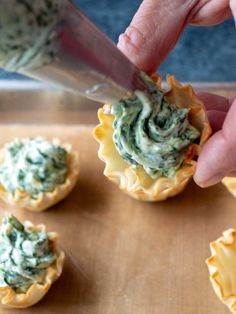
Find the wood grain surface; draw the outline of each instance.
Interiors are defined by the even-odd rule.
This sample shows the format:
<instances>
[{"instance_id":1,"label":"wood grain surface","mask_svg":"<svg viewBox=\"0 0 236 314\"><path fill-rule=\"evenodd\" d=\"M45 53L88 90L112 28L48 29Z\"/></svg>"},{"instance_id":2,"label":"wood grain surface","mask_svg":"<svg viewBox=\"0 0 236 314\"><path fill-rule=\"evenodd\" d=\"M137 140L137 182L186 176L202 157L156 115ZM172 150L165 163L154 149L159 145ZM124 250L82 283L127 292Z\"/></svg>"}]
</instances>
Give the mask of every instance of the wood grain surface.
<instances>
[{"instance_id":1,"label":"wood grain surface","mask_svg":"<svg viewBox=\"0 0 236 314\"><path fill-rule=\"evenodd\" d=\"M66 262L62 276L53 286L45 298L34 307L24 310L1 310L0 314L13 313L38 314L152 314L223 314L229 313L216 297L208 279L208 273L205 261L209 254L209 242L217 238L225 229L236 226L236 201L221 184L207 189L200 189L192 181L183 193L176 197L160 203L146 203L137 201L124 194L101 174L105 165L97 158L98 144L92 139L90 126L49 126L1 125L0 130L0 146L16 137L35 136L60 137L62 141L70 142L75 150L79 150L81 162L81 174L77 185L67 199L43 213L35 213L25 210L19 211L0 202L0 217L11 211L22 220L30 220L34 223L45 223L50 231L59 231L61 246L66 252Z\"/></svg>"}]
</instances>

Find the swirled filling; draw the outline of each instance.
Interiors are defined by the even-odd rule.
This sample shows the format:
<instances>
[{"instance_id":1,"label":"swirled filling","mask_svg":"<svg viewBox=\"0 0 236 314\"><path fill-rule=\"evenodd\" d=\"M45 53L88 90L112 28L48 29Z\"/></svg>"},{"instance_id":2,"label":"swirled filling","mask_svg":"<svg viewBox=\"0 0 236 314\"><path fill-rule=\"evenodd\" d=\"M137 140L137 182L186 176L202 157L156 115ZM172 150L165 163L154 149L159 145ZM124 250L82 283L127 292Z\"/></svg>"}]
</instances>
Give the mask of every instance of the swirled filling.
<instances>
[{"instance_id":1,"label":"swirled filling","mask_svg":"<svg viewBox=\"0 0 236 314\"><path fill-rule=\"evenodd\" d=\"M47 232L28 231L12 214L10 216L3 218L0 237L0 287L10 287L18 293L25 293L33 283L43 284L45 277L47 268L56 260L56 255L49 240Z\"/></svg>"},{"instance_id":2,"label":"swirled filling","mask_svg":"<svg viewBox=\"0 0 236 314\"><path fill-rule=\"evenodd\" d=\"M130 164L136 166L142 166L146 173L153 178L157 178L163 176L168 177L172 177L181 166L184 160L184 154L186 150L200 135L199 131L189 123L188 118L189 109L183 108L179 108L173 104L170 104L162 91L158 89L154 82L146 77L146 82L149 88L149 92L135 91L136 98L124 99L113 105L112 112L115 117L113 125L114 131L113 136L113 140L118 151L122 158Z\"/></svg>"},{"instance_id":3,"label":"swirled filling","mask_svg":"<svg viewBox=\"0 0 236 314\"><path fill-rule=\"evenodd\" d=\"M24 70L28 68L35 68L50 63L56 54L58 49L58 35L56 29L57 24L59 23L63 7L63 0L33 0L6 0L1 1L0 20L0 30L1 34L0 39L0 66L10 71L17 71Z\"/></svg>"},{"instance_id":4,"label":"swirled filling","mask_svg":"<svg viewBox=\"0 0 236 314\"><path fill-rule=\"evenodd\" d=\"M67 171L67 151L57 143L53 142L49 142L41 138L32 138L28 139L16 139L12 142L6 145L4 149L4 160L0 167L0 182L7 191L13 193L17 190L29 193L32 198L38 198L41 192L52 192L56 186L65 183Z\"/></svg>"}]
</instances>

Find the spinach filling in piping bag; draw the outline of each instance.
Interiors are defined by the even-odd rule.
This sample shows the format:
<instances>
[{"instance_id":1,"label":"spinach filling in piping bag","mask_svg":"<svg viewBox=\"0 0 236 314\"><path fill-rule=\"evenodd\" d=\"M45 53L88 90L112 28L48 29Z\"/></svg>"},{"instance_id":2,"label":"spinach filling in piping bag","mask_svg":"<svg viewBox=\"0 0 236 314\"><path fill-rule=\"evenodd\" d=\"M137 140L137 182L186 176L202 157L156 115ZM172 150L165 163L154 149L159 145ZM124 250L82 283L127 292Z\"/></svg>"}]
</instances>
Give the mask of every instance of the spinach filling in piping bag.
<instances>
[{"instance_id":1,"label":"spinach filling in piping bag","mask_svg":"<svg viewBox=\"0 0 236 314\"><path fill-rule=\"evenodd\" d=\"M0 28L1 32L0 41L0 67L2 67L9 71L20 71L28 69L40 67L50 63L56 55L58 48L58 35L56 27L60 21L64 6L63 4L63 0L42 0L38 1L26 0L6 0L1 1L0 20Z\"/></svg>"}]
</instances>

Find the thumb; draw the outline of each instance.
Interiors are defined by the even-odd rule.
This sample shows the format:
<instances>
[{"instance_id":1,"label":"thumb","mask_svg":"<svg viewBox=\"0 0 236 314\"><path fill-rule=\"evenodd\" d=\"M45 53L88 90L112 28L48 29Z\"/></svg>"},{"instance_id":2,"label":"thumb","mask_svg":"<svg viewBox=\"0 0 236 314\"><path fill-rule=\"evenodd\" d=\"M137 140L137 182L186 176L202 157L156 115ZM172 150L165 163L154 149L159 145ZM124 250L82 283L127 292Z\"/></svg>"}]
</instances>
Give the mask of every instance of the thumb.
<instances>
[{"instance_id":1,"label":"thumb","mask_svg":"<svg viewBox=\"0 0 236 314\"><path fill-rule=\"evenodd\" d=\"M150 74L155 72L156 69L174 47L180 35L183 30L187 20L187 17L191 9L190 3L194 1L176 0L144 0L135 15L130 25L123 34L120 35L118 43L118 48L140 69Z\"/></svg>"},{"instance_id":2,"label":"thumb","mask_svg":"<svg viewBox=\"0 0 236 314\"><path fill-rule=\"evenodd\" d=\"M236 98L230 108L224 122L222 129L214 134L208 141L204 146L202 151L199 156L197 168L194 177L195 182L200 186L205 187L213 185L221 181L224 176L236 176L236 109Z\"/></svg>"}]
</instances>

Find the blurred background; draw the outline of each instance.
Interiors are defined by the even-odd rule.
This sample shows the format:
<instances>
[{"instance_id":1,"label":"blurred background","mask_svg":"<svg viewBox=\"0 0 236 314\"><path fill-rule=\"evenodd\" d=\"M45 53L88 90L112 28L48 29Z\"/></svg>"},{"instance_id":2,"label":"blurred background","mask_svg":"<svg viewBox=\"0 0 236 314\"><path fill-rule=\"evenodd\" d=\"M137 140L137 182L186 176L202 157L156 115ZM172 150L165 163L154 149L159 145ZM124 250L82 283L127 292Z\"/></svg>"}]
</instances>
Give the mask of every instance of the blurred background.
<instances>
[{"instance_id":1,"label":"blurred background","mask_svg":"<svg viewBox=\"0 0 236 314\"><path fill-rule=\"evenodd\" d=\"M231 82L236 81L236 32L233 19L229 19L223 23L212 27L187 27L176 47L161 66L159 72L164 76L168 73L175 74L178 79L182 81L191 81L193 82L206 81L210 82L225 81ZM96 1L96 5L94 5L94 0L74 0L75 4L80 6L83 12L93 20L97 26L101 28L115 43L120 33L123 32L130 22L132 17L142 1L140 0L102 0ZM0 71L0 79L13 78L24 78L15 74Z\"/></svg>"}]
</instances>

